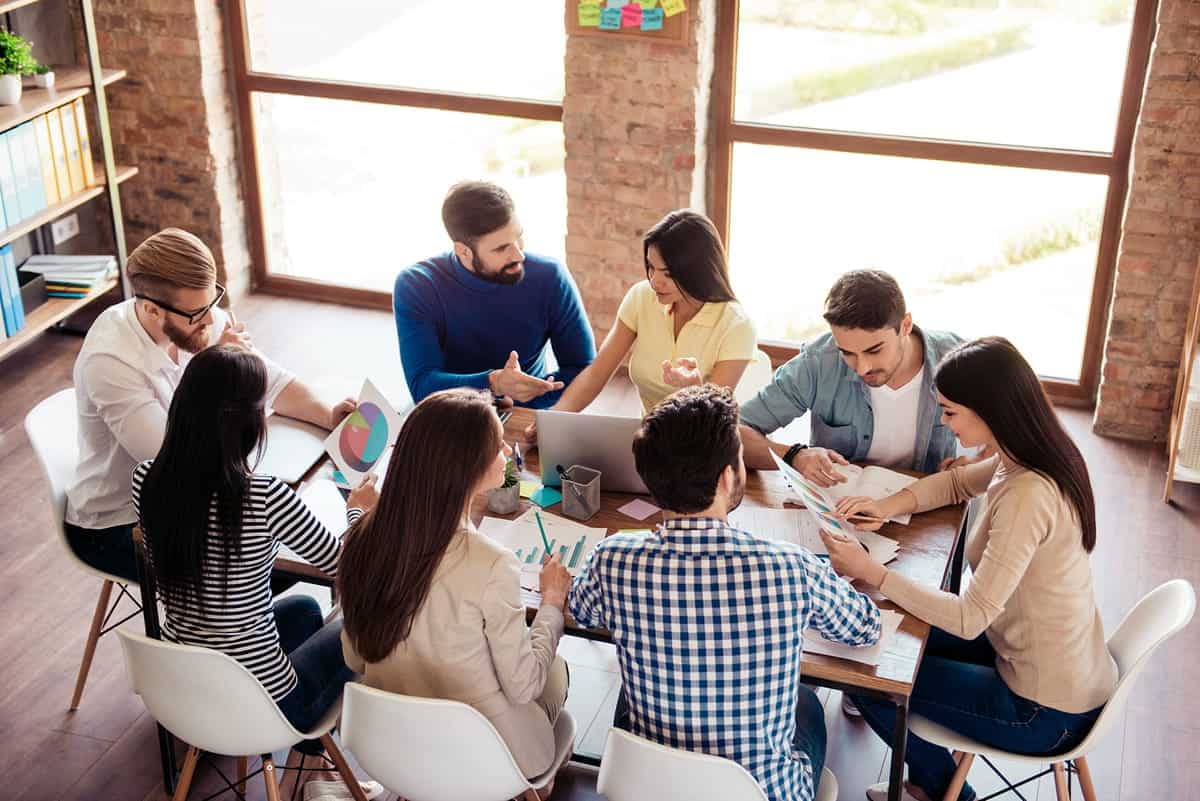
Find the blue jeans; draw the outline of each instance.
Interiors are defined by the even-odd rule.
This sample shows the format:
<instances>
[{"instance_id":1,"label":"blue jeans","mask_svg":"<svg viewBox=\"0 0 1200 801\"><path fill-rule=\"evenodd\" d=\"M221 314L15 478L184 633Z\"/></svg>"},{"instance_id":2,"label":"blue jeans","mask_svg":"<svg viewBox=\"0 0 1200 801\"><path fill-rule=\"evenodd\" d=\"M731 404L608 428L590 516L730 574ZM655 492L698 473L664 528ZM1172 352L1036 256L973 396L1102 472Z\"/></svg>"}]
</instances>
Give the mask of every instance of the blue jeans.
<instances>
[{"instance_id":1,"label":"blue jeans","mask_svg":"<svg viewBox=\"0 0 1200 801\"><path fill-rule=\"evenodd\" d=\"M793 737L793 747L808 756L812 769L814 794L819 787L827 748L827 731L825 726L823 708L814 691L806 685L800 685L796 713L796 727ZM629 708L623 686L618 695L613 724L617 728L627 731L631 731Z\"/></svg>"},{"instance_id":2,"label":"blue jeans","mask_svg":"<svg viewBox=\"0 0 1200 801\"><path fill-rule=\"evenodd\" d=\"M80 527L70 523L64 523L67 540L75 554L85 563L103 572L121 577L130 583L137 584L139 580L136 554L132 538L133 524L124 524L103 529L89 529Z\"/></svg>"},{"instance_id":3,"label":"blue jeans","mask_svg":"<svg viewBox=\"0 0 1200 801\"><path fill-rule=\"evenodd\" d=\"M324 624L320 607L316 600L307 596L292 596L276 600L273 611L281 645L298 677L298 684L286 695L277 701L277 705L291 724L301 732L309 731L340 698L345 684L356 675L345 664L340 639L342 620ZM313 740L298 745L297 750L307 754L319 754L322 748L319 741Z\"/></svg>"},{"instance_id":4,"label":"blue jeans","mask_svg":"<svg viewBox=\"0 0 1200 801\"><path fill-rule=\"evenodd\" d=\"M1089 733L1102 707L1083 713L1068 713L1040 705L1011 691L995 669L996 654L984 635L969 641L933 628L910 700L910 711L978 741L1006 751L1029 755L1054 755L1073 748ZM933 799L941 799L950 783L956 766L949 751L908 733L906 756L910 781ZM896 711L895 705L887 700L863 696L852 696L867 723L885 742L892 742ZM971 801L977 794L965 783L958 797L960 801Z\"/></svg>"}]
</instances>

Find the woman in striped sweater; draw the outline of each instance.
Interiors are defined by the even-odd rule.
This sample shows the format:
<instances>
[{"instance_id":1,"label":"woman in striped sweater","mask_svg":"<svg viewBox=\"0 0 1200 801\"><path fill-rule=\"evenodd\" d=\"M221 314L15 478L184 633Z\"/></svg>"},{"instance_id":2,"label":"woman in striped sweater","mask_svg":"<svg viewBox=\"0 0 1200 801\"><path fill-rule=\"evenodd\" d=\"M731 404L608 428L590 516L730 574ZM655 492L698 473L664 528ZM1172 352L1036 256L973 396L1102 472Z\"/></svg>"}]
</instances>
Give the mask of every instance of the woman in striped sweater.
<instances>
[{"instance_id":1,"label":"woman in striped sweater","mask_svg":"<svg viewBox=\"0 0 1200 801\"><path fill-rule=\"evenodd\" d=\"M325 625L318 602L305 595L272 600L269 580L278 550L283 544L334 578L342 544L288 486L275 477L253 474L250 465L264 444L266 373L263 361L254 353L232 346L216 346L200 352L189 363L170 407L165 438L157 457L134 468L133 497L166 613L163 629L166 640L220 650L241 663L259 680L294 727L307 732L340 696L344 683L354 676L342 658L340 642L341 620ZM352 522L373 505L378 496L371 482L355 490L348 499L347 519Z\"/></svg>"}]
</instances>

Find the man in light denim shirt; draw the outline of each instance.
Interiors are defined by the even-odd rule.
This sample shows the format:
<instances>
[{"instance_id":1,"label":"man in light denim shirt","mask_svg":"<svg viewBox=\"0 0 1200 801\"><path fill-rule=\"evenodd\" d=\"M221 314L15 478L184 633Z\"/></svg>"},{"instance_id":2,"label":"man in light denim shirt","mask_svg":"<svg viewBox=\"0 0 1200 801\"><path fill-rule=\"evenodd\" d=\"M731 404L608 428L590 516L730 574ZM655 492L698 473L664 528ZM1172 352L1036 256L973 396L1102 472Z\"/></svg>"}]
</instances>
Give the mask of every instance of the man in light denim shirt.
<instances>
[{"instance_id":1,"label":"man in light denim shirt","mask_svg":"<svg viewBox=\"0 0 1200 801\"><path fill-rule=\"evenodd\" d=\"M929 473L945 467L955 459L955 435L941 423L933 377L936 366L962 339L953 333L922 330L914 326L898 284L889 274L873 270L856 270L839 277L827 296L824 316L832 331L802 346L799 354L777 370L773 382L740 408L746 465L766 470L774 467L769 448L811 480L825 488L846 480L834 465L865 461ZM811 447L799 443L791 446L770 442L765 436L806 413L811 410Z\"/></svg>"}]
</instances>

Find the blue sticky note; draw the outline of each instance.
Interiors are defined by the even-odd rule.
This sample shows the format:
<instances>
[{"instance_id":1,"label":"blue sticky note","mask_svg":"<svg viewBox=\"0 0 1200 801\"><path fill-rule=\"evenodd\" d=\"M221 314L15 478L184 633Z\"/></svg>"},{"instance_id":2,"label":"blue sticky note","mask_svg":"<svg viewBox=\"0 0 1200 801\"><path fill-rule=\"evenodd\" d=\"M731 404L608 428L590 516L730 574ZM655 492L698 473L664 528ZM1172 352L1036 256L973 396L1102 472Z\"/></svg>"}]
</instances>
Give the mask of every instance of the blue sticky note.
<instances>
[{"instance_id":1,"label":"blue sticky note","mask_svg":"<svg viewBox=\"0 0 1200 801\"><path fill-rule=\"evenodd\" d=\"M641 30L647 31L663 29L664 13L662 8L654 8L652 9L645 9L642 13Z\"/></svg>"},{"instance_id":2,"label":"blue sticky note","mask_svg":"<svg viewBox=\"0 0 1200 801\"><path fill-rule=\"evenodd\" d=\"M561 502L562 498L561 492L555 489L543 486L530 496L530 500L534 503L543 508L547 508Z\"/></svg>"},{"instance_id":3,"label":"blue sticky note","mask_svg":"<svg viewBox=\"0 0 1200 801\"><path fill-rule=\"evenodd\" d=\"M619 30L621 26L621 12L620 8L604 8L601 13L599 28L601 30Z\"/></svg>"}]
</instances>

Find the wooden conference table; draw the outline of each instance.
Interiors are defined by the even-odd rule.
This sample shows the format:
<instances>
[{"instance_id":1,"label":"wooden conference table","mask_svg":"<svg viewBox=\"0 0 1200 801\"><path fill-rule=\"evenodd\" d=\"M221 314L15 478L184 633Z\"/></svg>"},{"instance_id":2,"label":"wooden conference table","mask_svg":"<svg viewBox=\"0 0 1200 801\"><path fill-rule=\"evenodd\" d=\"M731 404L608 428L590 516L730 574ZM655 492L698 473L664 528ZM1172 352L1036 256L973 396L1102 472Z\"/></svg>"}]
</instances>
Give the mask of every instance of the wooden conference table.
<instances>
[{"instance_id":1,"label":"wooden conference table","mask_svg":"<svg viewBox=\"0 0 1200 801\"><path fill-rule=\"evenodd\" d=\"M889 642L878 665L873 666L822 655L804 653L802 660L802 680L809 684L886 698L896 704L898 713L892 743L889 801L900 801L907 727L908 702L930 630L929 625L906 613L898 632ZM900 552L888 567L924 585L958 592L958 579L962 571L965 506L954 506L914 515L909 525L886 524L879 532L900 542ZM782 508L785 500L794 497L778 471L748 471L743 506ZM603 492L603 478L601 510L585 525L607 528L610 535L619 529L651 527L662 521L660 513L640 522L616 511L636 496L623 493ZM329 584L328 578L307 563L281 558L276 563L277 570L318 583ZM504 427L506 439L519 441L526 426L533 421L533 411L516 408ZM568 616L566 634L611 642L607 632L578 628ZM525 472L535 477L540 475L536 449L525 457ZM478 524L486 509L486 499L481 495L473 505L473 521ZM899 609L876 594L876 600L882 608ZM515 518L528 508L530 501L522 500L521 509L506 518ZM577 760L597 764L593 758L578 755ZM550 512L559 513L558 507L550 507Z\"/></svg>"}]
</instances>

